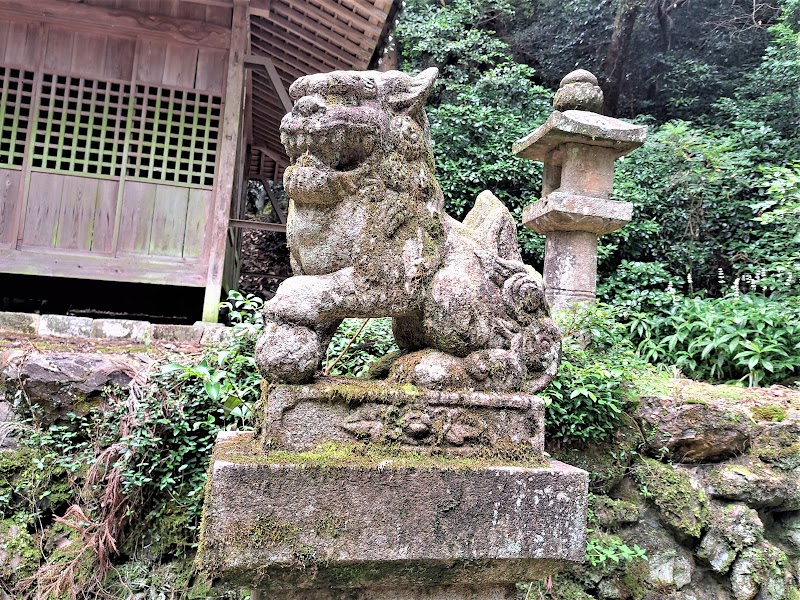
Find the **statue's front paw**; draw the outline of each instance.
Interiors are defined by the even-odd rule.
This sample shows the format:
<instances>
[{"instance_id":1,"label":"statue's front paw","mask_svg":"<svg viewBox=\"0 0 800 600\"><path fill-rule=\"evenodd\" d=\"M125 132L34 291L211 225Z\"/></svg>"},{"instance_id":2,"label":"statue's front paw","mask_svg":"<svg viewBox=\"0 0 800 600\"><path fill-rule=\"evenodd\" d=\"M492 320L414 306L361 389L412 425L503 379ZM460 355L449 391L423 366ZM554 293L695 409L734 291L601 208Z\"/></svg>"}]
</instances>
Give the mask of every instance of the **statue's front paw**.
<instances>
[{"instance_id":1,"label":"statue's front paw","mask_svg":"<svg viewBox=\"0 0 800 600\"><path fill-rule=\"evenodd\" d=\"M306 327L268 322L256 344L255 357L258 368L265 379L275 383L304 383L310 381L319 367L323 354L319 338L315 331Z\"/></svg>"},{"instance_id":2,"label":"statue's front paw","mask_svg":"<svg viewBox=\"0 0 800 600\"><path fill-rule=\"evenodd\" d=\"M269 320L281 323L292 323L312 326L321 320L320 314L331 301L325 288L320 282L320 278L307 276L293 276L282 283L277 293L272 299L265 303L264 310L265 317Z\"/></svg>"}]
</instances>

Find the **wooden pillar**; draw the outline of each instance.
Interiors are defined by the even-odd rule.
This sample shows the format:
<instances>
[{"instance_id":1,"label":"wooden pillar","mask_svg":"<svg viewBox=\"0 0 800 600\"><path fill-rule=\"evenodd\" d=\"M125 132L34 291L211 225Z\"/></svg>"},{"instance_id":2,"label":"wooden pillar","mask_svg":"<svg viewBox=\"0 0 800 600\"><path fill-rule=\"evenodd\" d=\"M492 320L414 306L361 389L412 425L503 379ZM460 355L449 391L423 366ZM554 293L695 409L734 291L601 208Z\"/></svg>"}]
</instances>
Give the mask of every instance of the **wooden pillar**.
<instances>
[{"instance_id":1,"label":"wooden pillar","mask_svg":"<svg viewBox=\"0 0 800 600\"><path fill-rule=\"evenodd\" d=\"M234 0L230 49L227 71L222 137L213 211L211 216L212 222L211 236L209 242L209 260L202 319L208 322L216 322L218 318L218 306L221 296L230 213L233 194L242 191L237 189L238 169L242 168L240 151L245 93L244 57L249 49L247 8L248 0Z\"/></svg>"}]
</instances>

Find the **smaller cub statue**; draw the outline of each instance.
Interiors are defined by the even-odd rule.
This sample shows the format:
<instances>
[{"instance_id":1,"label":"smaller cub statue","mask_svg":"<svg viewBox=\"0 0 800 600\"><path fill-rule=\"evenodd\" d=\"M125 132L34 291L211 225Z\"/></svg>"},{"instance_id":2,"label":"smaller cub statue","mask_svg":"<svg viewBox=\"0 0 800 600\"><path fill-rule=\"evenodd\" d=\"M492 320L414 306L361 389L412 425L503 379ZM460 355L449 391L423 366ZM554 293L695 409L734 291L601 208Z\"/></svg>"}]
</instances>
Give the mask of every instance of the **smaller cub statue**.
<instances>
[{"instance_id":1,"label":"smaller cub statue","mask_svg":"<svg viewBox=\"0 0 800 600\"><path fill-rule=\"evenodd\" d=\"M330 339L344 317L393 317L393 332L401 353L388 368L388 380L432 389L537 392L550 383L556 373L561 354L560 333L550 319L541 276L523 262L517 248L515 223L505 206L488 191L482 193L462 223L445 215L443 194L434 177L434 161L427 119L423 105L439 72L432 67L415 77L399 72L335 72L301 77L289 88L294 110L281 121L281 137L291 161L283 180L290 200L287 233L294 276L285 281L265 307L266 325L256 347L256 361L264 377L271 382L302 383L310 381L319 367Z\"/></svg>"}]
</instances>

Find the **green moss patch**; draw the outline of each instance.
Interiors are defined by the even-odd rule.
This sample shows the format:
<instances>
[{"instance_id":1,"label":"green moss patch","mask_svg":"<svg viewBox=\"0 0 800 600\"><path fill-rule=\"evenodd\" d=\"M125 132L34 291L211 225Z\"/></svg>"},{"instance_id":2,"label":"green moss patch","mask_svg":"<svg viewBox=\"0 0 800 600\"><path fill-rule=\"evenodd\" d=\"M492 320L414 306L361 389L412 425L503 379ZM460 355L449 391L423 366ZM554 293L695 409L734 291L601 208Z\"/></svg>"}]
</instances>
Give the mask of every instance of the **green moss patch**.
<instances>
[{"instance_id":1,"label":"green moss patch","mask_svg":"<svg viewBox=\"0 0 800 600\"><path fill-rule=\"evenodd\" d=\"M680 534L693 538L699 538L709 522L709 503L706 493L693 487L687 472L651 459L642 459L633 467L633 476L639 484L642 494L653 502L658 509L664 524Z\"/></svg>"},{"instance_id":2,"label":"green moss patch","mask_svg":"<svg viewBox=\"0 0 800 600\"><path fill-rule=\"evenodd\" d=\"M752 408L750 411L754 419L760 421L767 421L780 422L786 419L787 415L787 411L784 407L776 405L760 405Z\"/></svg>"},{"instance_id":3,"label":"green moss patch","mask_svg":"<svg viewBox=\"0 0 800 600\"><path fill-rule=\"evenodd\" d=\"M329 442L309 451L295 452L276 450L264 452L257 440L248 435L239 435L234 438L218 442L214 450L213 459L241 464L272 464L327 468L355 467L361 469L443 469L464 470L503 466L515 466L525 468L545 468L548 463L544 459L508 457L511 452L504 453L502 443L499 450L492 450L492 454L480 454L473 456L459 456L423 450L415 451L402 449L391 445L359 443Z\"/></svg>"}]
</instances>

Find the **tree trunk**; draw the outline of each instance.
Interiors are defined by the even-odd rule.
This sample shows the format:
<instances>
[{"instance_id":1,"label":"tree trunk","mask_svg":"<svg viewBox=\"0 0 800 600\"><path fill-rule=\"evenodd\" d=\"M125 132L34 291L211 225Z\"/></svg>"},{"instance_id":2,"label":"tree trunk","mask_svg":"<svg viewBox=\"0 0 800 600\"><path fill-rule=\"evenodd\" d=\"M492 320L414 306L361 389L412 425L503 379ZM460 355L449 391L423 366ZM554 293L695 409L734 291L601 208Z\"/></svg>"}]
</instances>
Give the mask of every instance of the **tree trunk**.
<instances>
[{"instance_id":1,"label":"tree trunk","mask_svg":"<svg viewBox=\"0 0 800 600\"><path fill-rule=\"evenodd\" d=\"M604 104L603 111L606 115L615 116L616 114L625 76L625 67L629 54L633 29L639 14L644 5L644 0L617 0L616 5L611 39L604 67L606 78L604 86Z\"/></svg>"}]
</instances>

